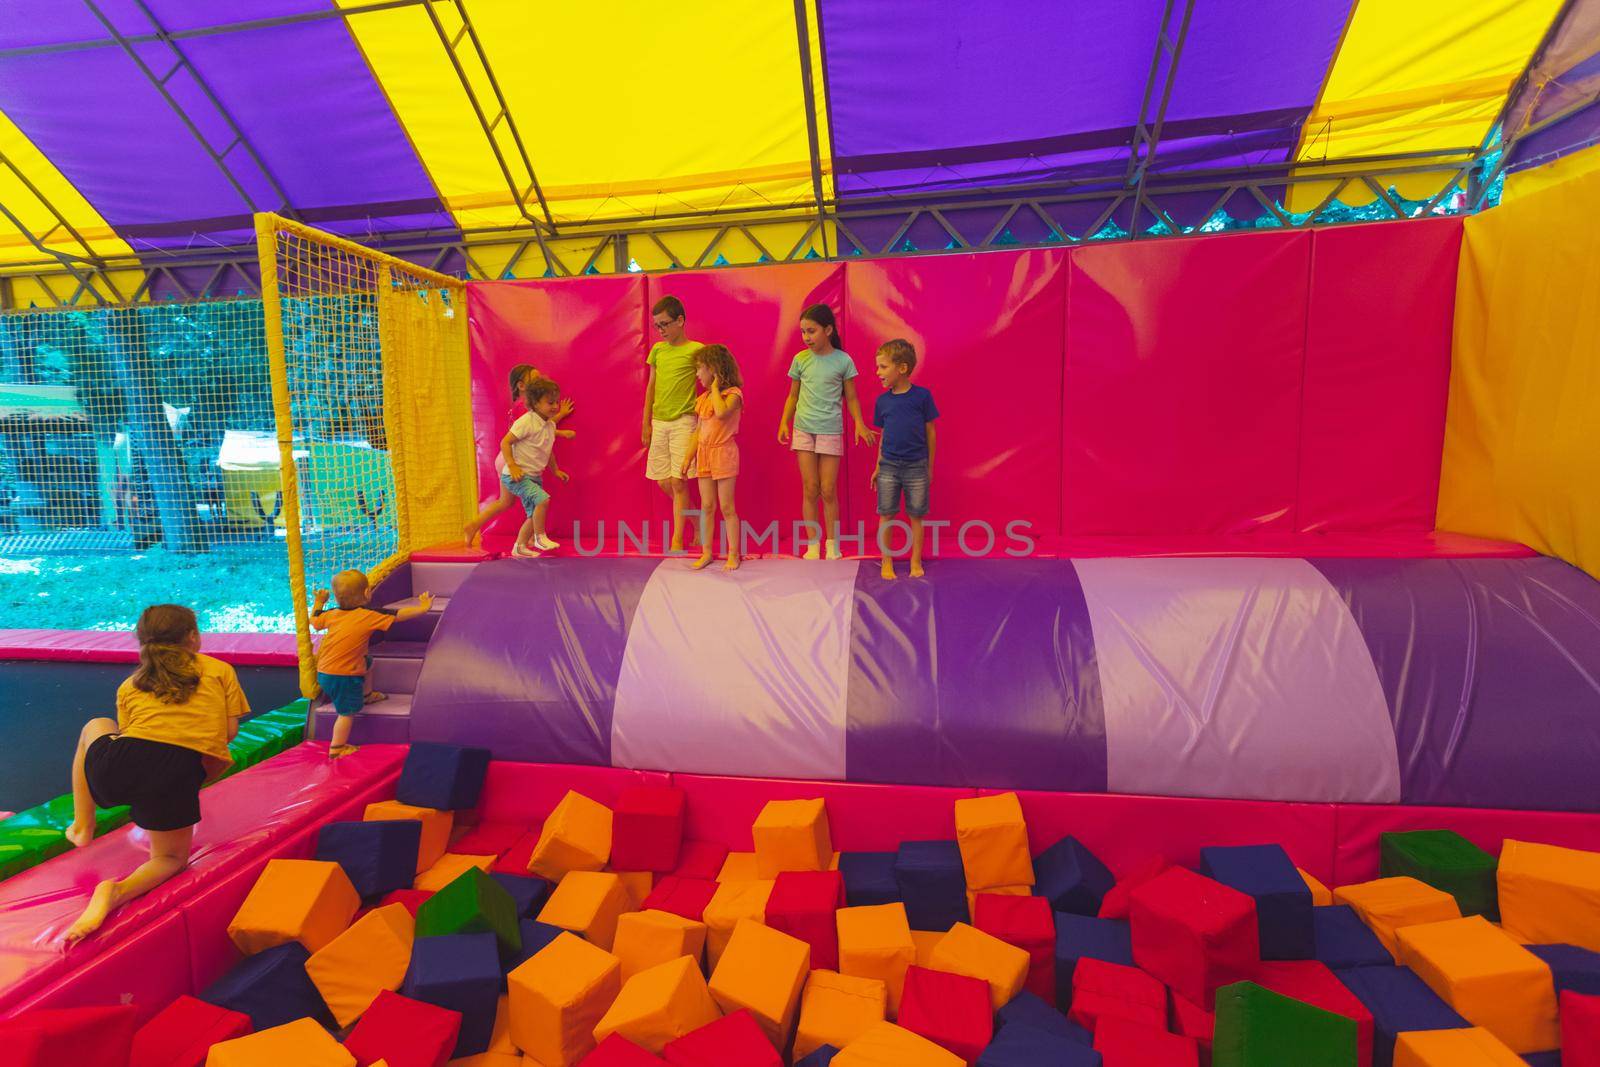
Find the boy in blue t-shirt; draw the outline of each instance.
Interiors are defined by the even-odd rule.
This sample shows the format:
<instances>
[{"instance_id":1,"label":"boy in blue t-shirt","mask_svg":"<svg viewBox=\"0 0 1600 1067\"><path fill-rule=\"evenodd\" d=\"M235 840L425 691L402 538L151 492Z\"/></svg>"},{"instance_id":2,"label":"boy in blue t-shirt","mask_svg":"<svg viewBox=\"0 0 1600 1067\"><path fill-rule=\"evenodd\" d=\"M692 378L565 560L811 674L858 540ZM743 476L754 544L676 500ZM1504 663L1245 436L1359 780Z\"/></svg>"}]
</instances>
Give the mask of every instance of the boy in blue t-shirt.
<instances>
[{"instance_id":1,"label":"boy in blue t-shirt","mask_svg":"<svg viewBox=\"0 0 1600 1067\"><path fill-rule=\"evenodd\" d=\"M873 473L873 484L877 494L879 521L878 539L881 556L881 576L887 580L895 577L886 527L901 507L901 496L911 534L910 577L922 577L923 517L928 512L930 472L935 440L933 421L939 414L929 389L911 383L911 376L918 360L914 347L907 341L895 338L879 347L876 356L876 373L885 390L875 401L873 423L882 430L878 460Z\"/></svg>"}]
</instances>

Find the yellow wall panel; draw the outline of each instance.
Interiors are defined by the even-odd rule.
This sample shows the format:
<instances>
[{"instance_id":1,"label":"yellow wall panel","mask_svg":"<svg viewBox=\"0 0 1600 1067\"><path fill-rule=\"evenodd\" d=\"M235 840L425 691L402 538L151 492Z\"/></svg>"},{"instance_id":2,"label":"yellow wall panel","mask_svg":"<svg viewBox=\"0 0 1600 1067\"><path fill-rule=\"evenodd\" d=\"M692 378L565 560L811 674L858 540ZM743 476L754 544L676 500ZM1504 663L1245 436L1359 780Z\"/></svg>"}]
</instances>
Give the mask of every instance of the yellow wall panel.
<instances>
[{"instance_id":1,"label":"yellow wall panel","mask_svg":"<svg viewBox=\"0 0 1600 1067\"><path fill-rule=\"evenodd\" d=\"M1501 195L1501 204L1508 204L1530 194L1573 179L1600 168L1600 144L1562 157L1551 162L1507 175Z\"/></svg>"}]
</instances>

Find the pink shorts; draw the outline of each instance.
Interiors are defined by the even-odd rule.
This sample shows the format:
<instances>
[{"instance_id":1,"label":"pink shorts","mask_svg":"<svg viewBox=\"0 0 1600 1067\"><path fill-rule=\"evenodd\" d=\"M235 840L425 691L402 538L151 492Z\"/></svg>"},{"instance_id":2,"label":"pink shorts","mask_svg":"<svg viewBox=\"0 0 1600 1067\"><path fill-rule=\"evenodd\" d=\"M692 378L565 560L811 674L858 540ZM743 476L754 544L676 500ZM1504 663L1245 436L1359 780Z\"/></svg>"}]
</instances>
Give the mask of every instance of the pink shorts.
<instances>
[{"instance_id":1,"label":"pink shorts","mask_svg":"<svg viewBox=\"0 0 1600 1067\"><path fill-rule=\"evenodd\" d=\"M845 449L845 439L843 434L812 434L795 428L792 435L792 452L812 452L820 455L843 456Z\"/></svg>"},{"instance_id":2,"label":"pink shorts","mask_svg":"<svg viewBox=\"0 0 1600 1067\"><path fill-rule=\"evenodd\" d=\"M737 476L739 472L739 449L735 440L711 445L700 444L697 449L696 465L698 477L720 480Z\"/></svg>"}]
</instances>

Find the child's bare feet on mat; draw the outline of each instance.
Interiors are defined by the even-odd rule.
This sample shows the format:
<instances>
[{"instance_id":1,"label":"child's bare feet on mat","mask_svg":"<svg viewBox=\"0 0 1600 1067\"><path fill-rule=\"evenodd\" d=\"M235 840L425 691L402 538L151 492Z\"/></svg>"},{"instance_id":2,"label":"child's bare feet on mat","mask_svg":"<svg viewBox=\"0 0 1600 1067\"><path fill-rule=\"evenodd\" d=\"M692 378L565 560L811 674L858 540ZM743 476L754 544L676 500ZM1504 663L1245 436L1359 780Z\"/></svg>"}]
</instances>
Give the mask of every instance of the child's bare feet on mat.
<instances>
[{"instance_id":1,"label":"child's bare feet on mat","mask_svg":"<svg viewBox=\"0 0 1600 1067\"><path fill-rule=\"evenodd\" d=\"M331 747L329 751L329 759L339 759L353 754L359 750L359 746L348 744Z\"/></svg>"},{"instance_id":2,"label":"child's bare feet on mat","mask_svg":"<svg viewBox=\"0 0 1600 1067\"><path fill-rule=\"evenodd\" d=\"M924 569L921 560L915 560L910 564L909 575L913 578L919 578L924 577Z\"/></svg>"},{"instance_id":3,"label":"child's bare feet on mat","mask_svg":"<svg viewBox=\"0 0 1600 1067\"><path fill-rule=\"evenodd\" d=\"M736 555L730 555L727 559L724 565L724 570L729 572L737 570L741 563L740 557Z\"/></svg>"},{"instance_id":4,"label":"child's bare feet on mat","mask_svg":"<svg viewBox=\"0 0 1600 1067\"><path fill-rule=\"evenodd\" d=\"M69 943L75 943L95 932L101 927L115 903L116 884L115 880L104 880L97 885L85 910L69 929L63 935L63 940Z\"/></svg>"},{"instance_id":5,"label":"child's bare feet on mat","mask_svg":"<svg viewBox=\"0 0 1600 1067\"><path fill-rule=\"evenodd\" d=\"M81 848L90 843L94 835L94 826L91 824L87 826L81 826L75 822L64 831L64 837L76 848Z\"/></svg>"},{"instance_id":6,"label":"child's bare feet on mat","mask_svg":"<svg viewBox=\"0 0 1600 1067\"><path fill-rule=\"evenodd\" d=\"M377 691L371 691L364 695L364 704L370 704L382 701L387 699L387 694Z\"/></svg>"},{"instance_id":7,"label":"child's bare feet on mat","mask_svg":"<svg viewBox=\"0 0 1600 1067\"><path fill-rule=\"evenodd\" d=\"M886 557L882 559L880 567L880 576L886 580L894 580L896 577L893 567L893 561Z\"/></svg>"},{"instance_id":8,"label":"child's bare feet on mat","mask_svg":"<svg viewBox=\"0 0 1600 1067\"><path fill-rule=\"evenodd\" d=\"M712 561L713 557L711 552L705 550L696 560L690 564L691 569L700 570L708 566Z\"/></svg>"}]
</instances>

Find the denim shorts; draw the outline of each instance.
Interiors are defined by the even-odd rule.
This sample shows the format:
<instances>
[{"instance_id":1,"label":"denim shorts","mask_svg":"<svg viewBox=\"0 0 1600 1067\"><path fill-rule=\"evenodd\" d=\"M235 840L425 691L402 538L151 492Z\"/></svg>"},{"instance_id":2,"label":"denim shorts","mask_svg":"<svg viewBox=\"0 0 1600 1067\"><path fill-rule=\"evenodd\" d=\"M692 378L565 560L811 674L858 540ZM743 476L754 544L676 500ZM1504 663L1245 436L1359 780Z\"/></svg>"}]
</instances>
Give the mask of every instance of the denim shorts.
<instances>
[{"instance_id":1,"label":"denim shorts","mask_svg":"<svg viewBox=\"0 0 1600 1067\"><path fill-rule=\"evenodd\" d=\"M505 471L500 474L501 485L520 500L527 515L531 516L539 505L550 499L549 493L543 488L541 476L526 474L520 479L513 481Z\"/></svg>"},{"instance_id":2,"label":"denim shorts","mask_svg":"<svg viewBox=\"0 0 1600 1067\"><path fill-rule=\"evenodd\" d=\"M881 517L899 513L901 497L903 493L905 515L918 519L929 511L929 490L930 476L927 462L897 463L882 459L879 463L876 483L878 512Z\"/></svg>"},{"instance_id":3,"label":"denim shorts","mask_svg":"<svg viewBox=\"0 0 1600 1067\"><path fill-rule=\"evenodd\" d=\"M361 712L365 702L364 685L364 675L335 675L318 672L317 681L323 694L333 706L339 716L351 716Z\"/></svg>"}]
</instances>

